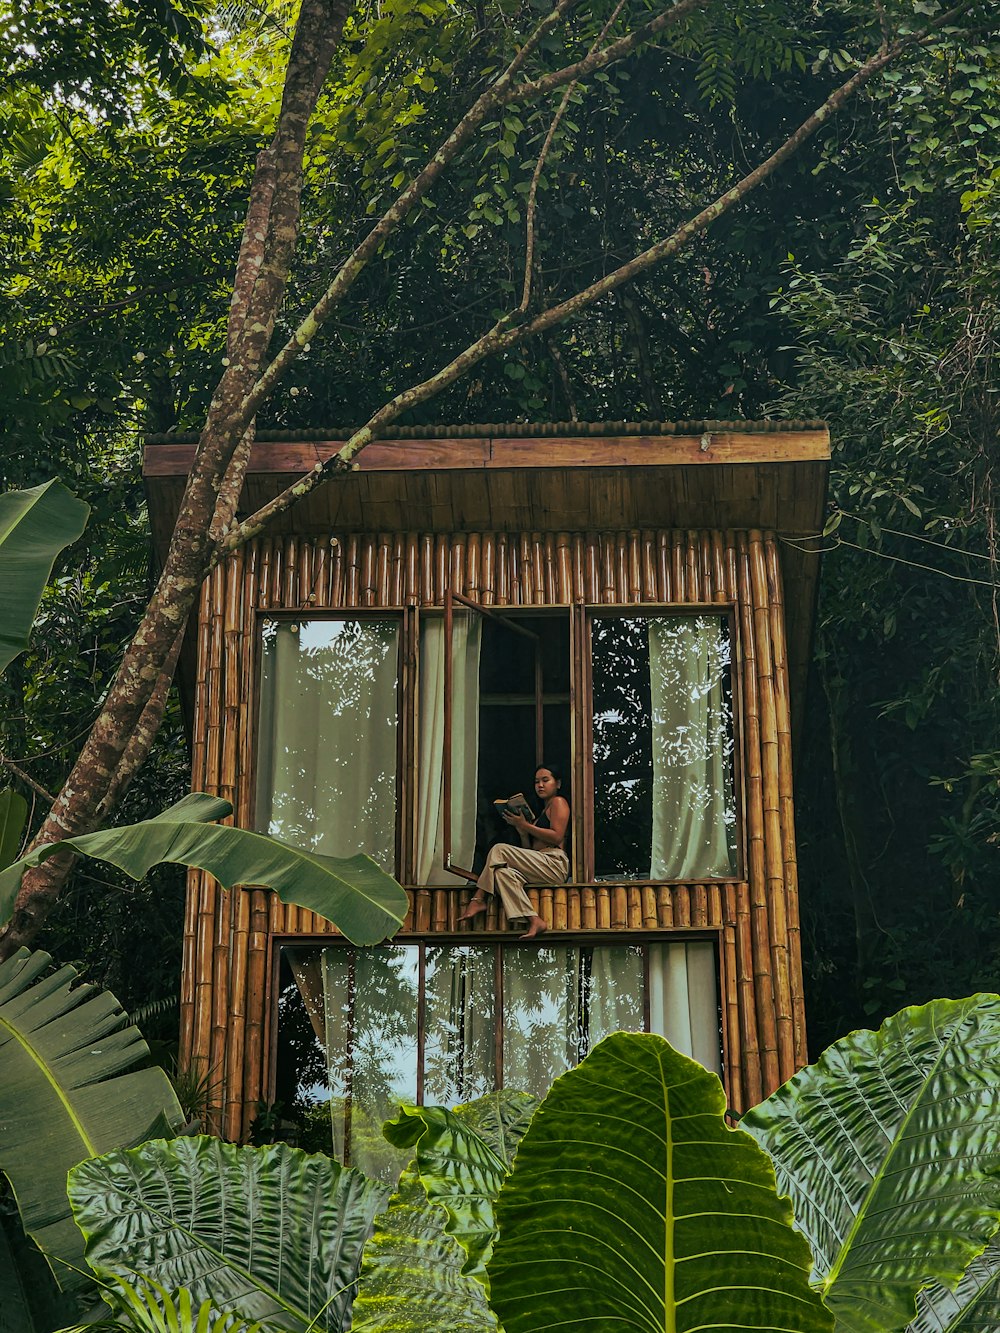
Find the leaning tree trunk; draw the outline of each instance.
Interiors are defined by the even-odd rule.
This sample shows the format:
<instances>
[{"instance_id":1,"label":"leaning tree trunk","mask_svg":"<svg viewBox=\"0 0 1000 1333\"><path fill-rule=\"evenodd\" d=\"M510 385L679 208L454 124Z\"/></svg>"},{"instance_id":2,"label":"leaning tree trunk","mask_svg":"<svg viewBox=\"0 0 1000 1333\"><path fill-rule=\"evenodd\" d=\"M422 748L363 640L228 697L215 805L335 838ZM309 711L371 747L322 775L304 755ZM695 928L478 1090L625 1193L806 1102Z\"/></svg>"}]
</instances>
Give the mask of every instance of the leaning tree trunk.
<instances>
[{"instance_id":1,"label":"leaning tree trunk","mask_svg":"<svg viewBox=\"0 0 1000 1333\"><path fill-rule=\"evenodd\" d=\"M98 718L68 778L34 840L36 846L94 829L108 814L150 751L163 715L162 677L218 550L213 534L217 508L224 523L243 476L226 478L233 459L250 427L245 403L260 373L280 308L298 235L304 150L309 122L342 32L352 0L304 0L290 53L278 123L271 143L258 158L234 285L226 366L213 395L160 578ZM60 893L72 858L57 855L25 875L12 922L0 936L0 959L33 938Z\"/></svg>"}]
</instances>

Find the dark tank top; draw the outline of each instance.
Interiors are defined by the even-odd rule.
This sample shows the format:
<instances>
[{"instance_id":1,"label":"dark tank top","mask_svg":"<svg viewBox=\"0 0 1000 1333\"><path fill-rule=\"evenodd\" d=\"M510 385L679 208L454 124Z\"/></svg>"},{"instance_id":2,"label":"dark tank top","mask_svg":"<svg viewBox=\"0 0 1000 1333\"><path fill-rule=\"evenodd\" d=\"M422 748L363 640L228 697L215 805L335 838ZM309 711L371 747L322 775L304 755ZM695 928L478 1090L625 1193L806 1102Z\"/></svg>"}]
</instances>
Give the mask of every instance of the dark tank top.
<instances>
[{"instance_id":1,"label":"dark tank top","mask_svg":"<svg viewBox=\"0 0 1000 1333\"><path fill-rule=\"evenodd\" d=\"M550 829L551 825L545 810L544 809L534 823L536 828ZM568 851L570 831L570 824L568 823L564 836L562 848L553 848L553 850L563 850L568 856Z\"/></svg>"}]
</instances>

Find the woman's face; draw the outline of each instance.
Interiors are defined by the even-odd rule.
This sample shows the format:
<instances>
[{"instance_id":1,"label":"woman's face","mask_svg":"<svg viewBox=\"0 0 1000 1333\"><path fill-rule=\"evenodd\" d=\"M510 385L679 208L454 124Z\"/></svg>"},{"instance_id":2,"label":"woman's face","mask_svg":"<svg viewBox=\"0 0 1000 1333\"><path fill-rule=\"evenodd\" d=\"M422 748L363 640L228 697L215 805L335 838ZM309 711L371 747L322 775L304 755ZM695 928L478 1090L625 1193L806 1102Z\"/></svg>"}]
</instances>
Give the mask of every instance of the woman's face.
<instances>
[{"instance_id":1,"label":"woman's face","mask_svg":"<svg viewBox=\"0 0 1000 1333\"><path fill-rule=\"evenodd\" d=\"M538 798L544 802L548 801L558 793L561 784L547 768L541 768L536 771L535 778L535 791Z\"/></svg>"}]
</instances>

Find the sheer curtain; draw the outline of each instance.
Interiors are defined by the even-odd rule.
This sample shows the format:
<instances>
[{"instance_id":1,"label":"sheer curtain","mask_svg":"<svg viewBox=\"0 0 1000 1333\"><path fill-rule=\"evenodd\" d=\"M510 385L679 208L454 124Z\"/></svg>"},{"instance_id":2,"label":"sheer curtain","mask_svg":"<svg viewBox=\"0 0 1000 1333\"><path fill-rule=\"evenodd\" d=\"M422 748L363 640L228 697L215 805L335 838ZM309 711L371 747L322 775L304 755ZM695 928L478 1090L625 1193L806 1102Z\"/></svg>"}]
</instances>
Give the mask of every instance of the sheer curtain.
<instances>
[{"instance_id":1,"label":"sheer curtain","mask_svg":"<svg viewBox=\"0 0 1000 1333\"><path fill-rule=\"evenodd\" d=\"M729 759L731 740L722 682L729 654L720 616L651 618L648 627L651 700L653 783L653 811L650 879L695 879L733 874L733 860L729 842L729 827L733 820Z\"/></svg>"},{"instance_id":2,"label":"sheer curtain","mask_svg":"<svg viewBox=\"0 0 1000 1333\"><path fill-rule=\"evenodd\" d=\"M391 620L319 620L297 623L272 623L264 633L258 757L257 827L305 849L342 857L365 852L392 874L395 861L397 730L398 623Z\"/></svg>"},{"instance_id":3,"label":"sheer curtain","mask_svg":"<svg viewBox=\"0 0 1000 1333\"><path fill-rule=\"evenodd\" d=\"M416 856L416 883L423 885L458 885L457 879L443 868L444 715L444 662L445 642L443 617L425 619L421 627L418 737L419 757ZM452 860L468 870L475 854L479 739L479 682L481 627L478 617L456 614L453 627L452 788Z\"/></svg>"},{"instance_id":4,"label":"sheer curtain","mask_svg":"<svg viewBox=\"0 0 1000 1333\"><path fill-rule=\"evenodd\" d=\"M715 945L708 940L649 945L650 1030L663 1036L679 1051L691 1057L721 1077L721 1045L719 1023L719 1003Z\"/></svg>"}]
</instances>

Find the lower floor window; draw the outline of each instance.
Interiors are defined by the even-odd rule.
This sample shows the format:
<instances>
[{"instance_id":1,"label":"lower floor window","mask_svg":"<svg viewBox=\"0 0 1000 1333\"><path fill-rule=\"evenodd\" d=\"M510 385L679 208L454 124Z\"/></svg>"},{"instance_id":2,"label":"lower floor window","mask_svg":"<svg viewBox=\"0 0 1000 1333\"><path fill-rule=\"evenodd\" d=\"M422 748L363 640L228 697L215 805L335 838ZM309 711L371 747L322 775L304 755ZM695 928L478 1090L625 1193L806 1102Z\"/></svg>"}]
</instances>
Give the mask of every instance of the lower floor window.
<instances>
[{"instance_id":1,"label":"lower floor window","mask_svg":"<svg viewBox=\"0 0 1000 1333\"><path fill-rule=\"evenodd\" d=\"M400 1103L454 1105L504 1086L543 1096L555 1078L576 1065L604 1036L618 1030L656 1032L712 1070L722 1072L716 950L713 941L666 941L575 946L414 942L359 949L346 945L283 948L279 1014L278 1099L313 1126L309 1146L324 1148L376 1178L392 1180L403 1162L381 1135L381 1122L395 1114Z\"/></svg>"}]
</instances>

